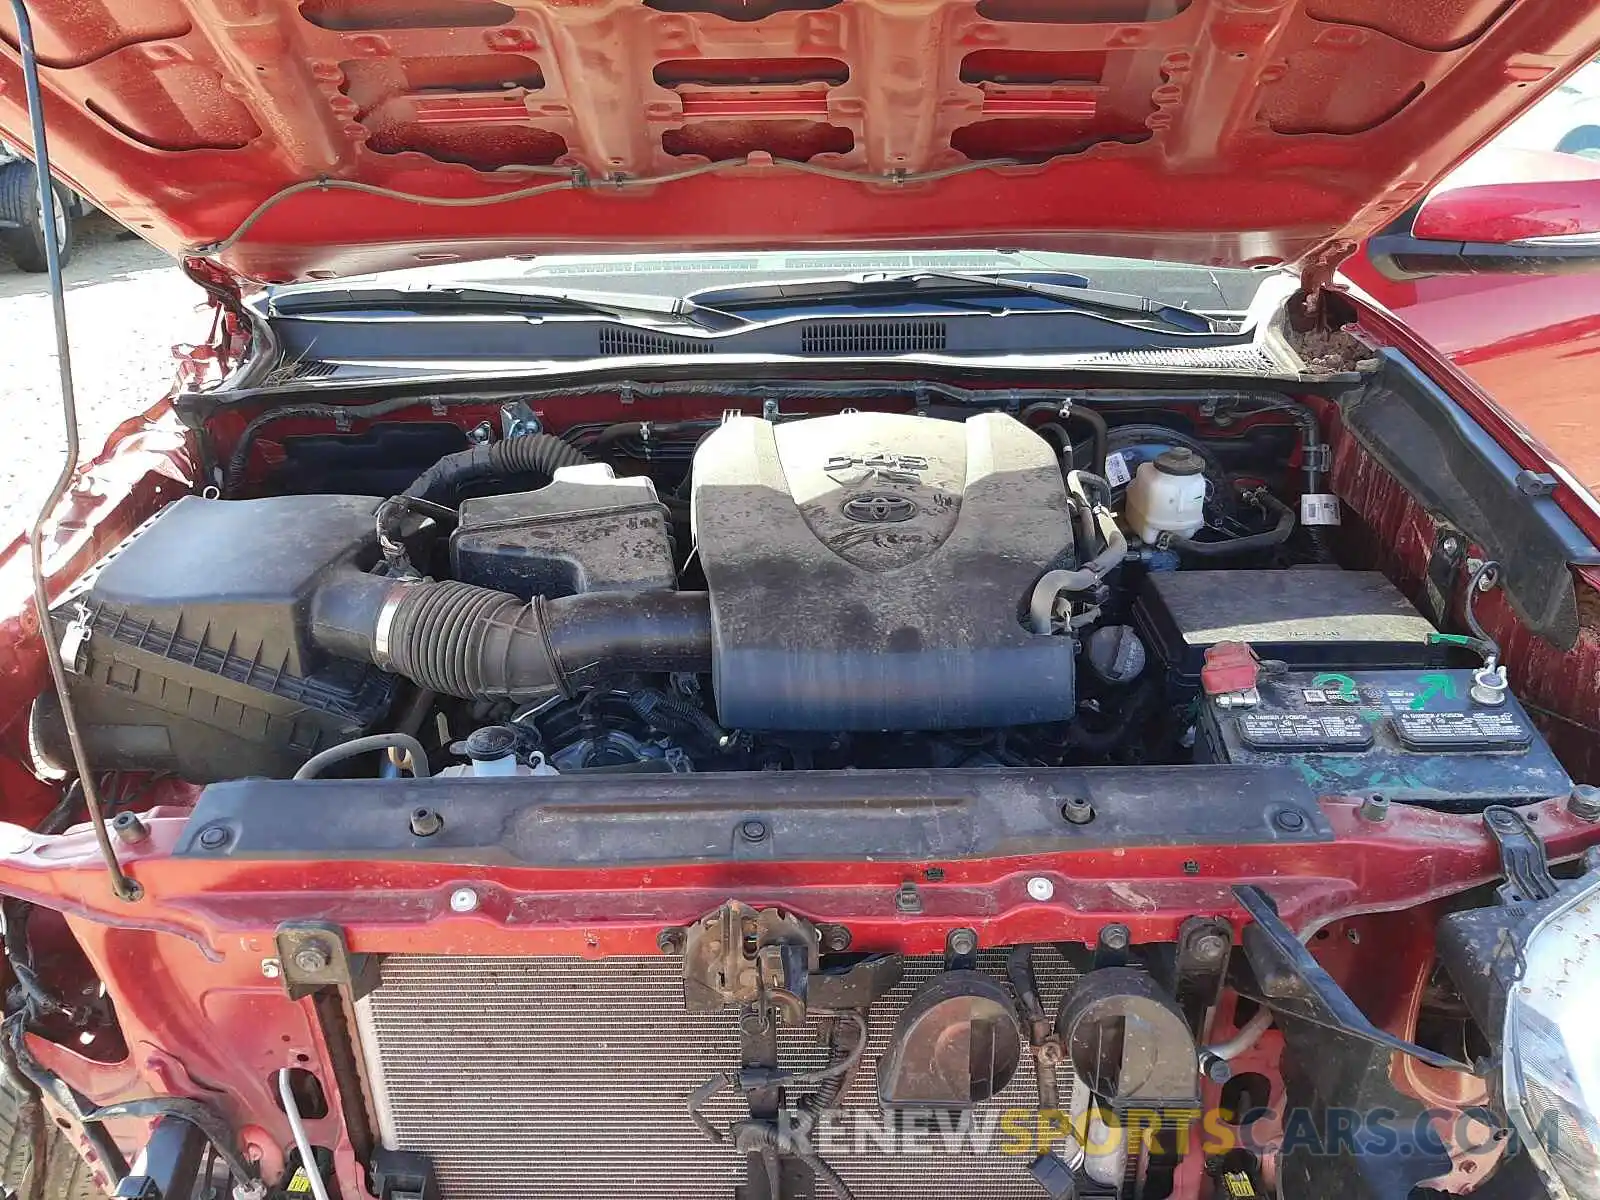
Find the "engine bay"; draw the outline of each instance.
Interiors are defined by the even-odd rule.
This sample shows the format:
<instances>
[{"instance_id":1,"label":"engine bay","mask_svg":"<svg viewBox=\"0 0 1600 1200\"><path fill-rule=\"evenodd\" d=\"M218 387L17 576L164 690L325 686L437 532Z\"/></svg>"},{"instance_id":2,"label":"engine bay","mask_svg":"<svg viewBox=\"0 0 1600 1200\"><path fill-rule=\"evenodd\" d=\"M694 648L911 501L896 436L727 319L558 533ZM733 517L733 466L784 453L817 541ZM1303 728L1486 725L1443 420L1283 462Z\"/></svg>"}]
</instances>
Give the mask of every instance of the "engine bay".
<instances>
[{"instance_id":1,"label":"engine bay","mask_svg":"<svg viewBox=\"0 0 1600 1200\"><path fill-rule=\"evenodd\" d=\"M1278 1117L1374 1102L1413 1118L1493 1104L1486 1066L1498 1026L1481 956L1529 903L1556 903L1600 813L1565 715L1554 718L1515 604L1515 554L1438 525L1356 439L1339 400L1254 392L975 390L861 382L647 385L602 394L385 397L366 404L222 404L203 420L183 494L136 507L51 611L79 737L110 815L103 852L73 823L89 792L70 777L15 855L5 921L18 992L8 1048L44 1096L164 1045L205 1085L135 1078L118 1093L166 1116L203 1089L249 1161L217 1168L248 1195L314 1181L375 1197L907 1197L925 1194L1134 1198L1339 1194L1350 1157L1282 1143ZM1527 1161L1459 1137L1369 1158L1406 1182L1463 1186ZM71 737L53 691L27 710L36 771L67 771ZM482 1122L463 1118L461 1096L504 1093ZM126 868L127 893L107 892L107 853ZM929 1164L910 1146L951 1137Z\"/></svg>"},{"instance_id":2,"label":"engine bay","mask_svg":"<svg viewBox=\"0 0 1600 1200\"><path fill-rule=\"evenodd\" d=\"M195 784L249 776L416 771L486 776L1293 762L1323 791L1467 811L1561 794L1572 784L1510 687L1491 641L1438 630L1379 573L1343 569L1336 558L1339 501L1325 490L1327 454L1312 407L1281 396L1206 394L1148 399L1136 395L877 410L818 400L791 413L769 399L758 417L731 408L701 416L560 425L517 402L475 426L424 418L282 434L271 479L243 480L252 438L233 454L220 495L186 496L159 512L85 578L53 613L73 666L72 693L92 756L110 770L172 773ZM33 738L46 760L67 761L58 708L48 694L34 707Z\"/></svg>"}]
</instances>

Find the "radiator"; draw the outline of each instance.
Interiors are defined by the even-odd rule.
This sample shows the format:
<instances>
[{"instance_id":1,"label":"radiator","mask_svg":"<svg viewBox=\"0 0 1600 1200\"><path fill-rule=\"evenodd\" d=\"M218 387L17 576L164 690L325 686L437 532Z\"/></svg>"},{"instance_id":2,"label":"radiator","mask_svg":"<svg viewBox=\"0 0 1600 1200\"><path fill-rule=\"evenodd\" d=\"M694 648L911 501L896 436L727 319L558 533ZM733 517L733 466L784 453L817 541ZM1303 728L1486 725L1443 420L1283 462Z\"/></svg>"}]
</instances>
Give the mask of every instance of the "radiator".
<instances>
[{"instance_id":1,"label":"radiator","mask_svg":"<svg viewBox=\"0 0 1600 1200\"><path fill-rule=\"evenodd\" d=\"M357 1004L357 1025L371 1080L381 1139L389 1148L425 1152L434 1164L444 1200L676 1200L730 1197L745 1177L745 1156L709 1140L691 1123L686 1099L713 1074L739 1065L739 1045L734 1013L691 1015L683 1012L680 962L666 957L587 959L390 956L382 964L380 984ZM1037 1200L1043 1193L1027 1173L1028 1157L1003 1152L998 1130L987 1148L967 1144L952 1153L938 1138L922 1153L889 1153L878 1140L853 1137L828 1159L861 1200L1011 1200ZM847 1119L859 1116L881 1129L875 1066L911 993L944 966L939 958L908 959L902 982L870 1012L868 1049L841 1106ZM799 1069L824 1065L828 1050L814 1025L780 1032L780 1067ZM992 1126L1001 1110L1036 1107L1038 1091L1028 1057L1002 1094L973 1112ZM1043 951L1034 956L1047 1012L1053 1010L1073 976L1058 955ZM742 1099L726 1097L705 1112L721 1128L747 1114ZM981 955L980 968L1003 978L1003 953Z\"/></svg>"}]
</instances>

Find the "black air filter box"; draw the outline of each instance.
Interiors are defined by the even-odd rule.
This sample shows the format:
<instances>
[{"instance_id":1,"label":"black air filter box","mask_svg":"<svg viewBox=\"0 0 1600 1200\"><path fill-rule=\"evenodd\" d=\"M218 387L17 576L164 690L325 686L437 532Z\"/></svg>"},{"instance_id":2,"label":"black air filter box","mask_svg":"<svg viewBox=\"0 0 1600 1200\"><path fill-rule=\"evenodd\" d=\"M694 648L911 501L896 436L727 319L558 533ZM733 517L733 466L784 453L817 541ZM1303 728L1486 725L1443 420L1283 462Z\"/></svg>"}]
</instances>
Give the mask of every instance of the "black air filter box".
<instances>
[{"instance_id":1,"label":"black air filter box","mask_svg":"<svg viewBox=\"0 0 1600 1200\"><path fill-rule=\"evenodd\" d=\"M328 658L310 644L311 598L315 585L336 569L371 566L377 557L372 497L290 496L240 501L209 500L190 496L163 509L97 566L51 614L69 668L73 698L96 765L109 769L167 770L197 782L256 775L288 776L312 753L375 728L390 706L396 679L372 666ZM36 743L50 758L63 758L65 743L53 694L35 706Z\"/></svg>"}]
</instances>

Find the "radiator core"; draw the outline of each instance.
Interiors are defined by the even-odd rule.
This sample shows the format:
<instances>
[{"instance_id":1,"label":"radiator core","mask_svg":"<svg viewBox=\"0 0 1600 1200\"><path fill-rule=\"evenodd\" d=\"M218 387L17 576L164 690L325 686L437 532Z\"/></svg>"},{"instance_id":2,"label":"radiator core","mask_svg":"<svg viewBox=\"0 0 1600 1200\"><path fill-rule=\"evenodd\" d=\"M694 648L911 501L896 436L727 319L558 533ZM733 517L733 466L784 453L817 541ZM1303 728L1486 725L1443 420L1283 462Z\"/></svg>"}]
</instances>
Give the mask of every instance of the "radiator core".
<instances>
[{"instance_id":1,"label":"radiator core","mask_svg":"<svg viewBox=\"0 0 1600 1200\"><path fill-rule=\"evenodd\" d=\"M444 1200L674 1200L731 1197L747 1172L745 1156L707 1139L691 1122L686 1100L711 1075L740 1065L736 1014L690 1015L683 1011L681 961L666 956L606 959L391 956L382 963L380 984L357 1004L357 1021L383 1142L389 1148L424 1152L432 1159ZM903 1143L893 1153L879 1140L851 1136L828 1160L861 1200L923 1200L934 1195L959 1200L1038 1200L1041 1188L1026 1173L1031 1154L1005 1153L998 1118L1002 1110L1035 1108L1038 1094L1027 1055L1016 1077L999 1096L974 1110L975 1125L993 1130L986 1148L967 1141L955 1153L935 1135L917 1153ZM944 967L941 958L907 959L903 981L870 1011L868 1044L861 1067L842 1101L845 1128L885 1126L876 1098L876 1062L886 1048L896 1020L915 990ZM779 1033L781 1068L818 1068L828 1055L816 1024ZM1073 974L1057 954L1042 951L1034 956L1047 1011L1053 1012ZM705 1111L720 1128L748 1114L741 1099L725 1098ZM979 967L1003 979L1003 952L982 954Z\"/></svg>"}]
</instances>

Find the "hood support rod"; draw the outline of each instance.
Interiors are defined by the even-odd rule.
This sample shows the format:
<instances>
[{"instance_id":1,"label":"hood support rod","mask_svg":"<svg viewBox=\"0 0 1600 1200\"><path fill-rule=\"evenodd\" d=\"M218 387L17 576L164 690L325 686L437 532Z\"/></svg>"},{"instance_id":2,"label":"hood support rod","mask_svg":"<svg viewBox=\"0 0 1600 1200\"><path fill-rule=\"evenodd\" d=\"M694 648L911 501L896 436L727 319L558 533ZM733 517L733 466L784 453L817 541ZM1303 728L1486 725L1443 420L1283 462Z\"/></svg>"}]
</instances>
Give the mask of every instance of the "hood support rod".
<instances>
[{"instance_id":1,"label":"hood support rod","mask_svg":"<svg viewBox=\"0 0 1600 1200\"><path fill-rule=\"evenodd\" d=\"M79 463L80 443L56 221L56 202L49 160L41 91L32 26L23 0L10 0L17 25L41 209L49 287L52 304L65 431L65 462L30 531L32 580L39 635L43 641L91 825L110 874L113 892L124 901L137 901L143 890L122 868L110 838L99 793L69 692L61 651L50 622L50 600L44 560L45 528L73 481Z\"/></svg>"}]
</instances>

